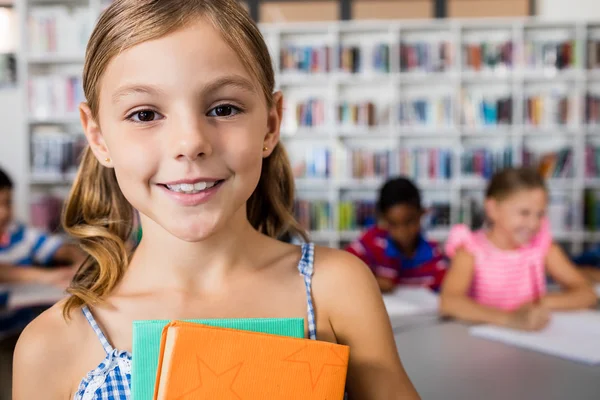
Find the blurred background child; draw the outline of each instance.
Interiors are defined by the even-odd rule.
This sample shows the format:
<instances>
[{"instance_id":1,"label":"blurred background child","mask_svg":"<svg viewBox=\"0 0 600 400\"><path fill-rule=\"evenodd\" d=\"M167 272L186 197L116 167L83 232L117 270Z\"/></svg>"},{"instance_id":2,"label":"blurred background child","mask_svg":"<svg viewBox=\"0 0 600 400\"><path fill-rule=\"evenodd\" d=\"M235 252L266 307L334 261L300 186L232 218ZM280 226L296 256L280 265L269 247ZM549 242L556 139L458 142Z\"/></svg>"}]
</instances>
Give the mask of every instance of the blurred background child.
<instances>
[{"instance_id":1,"label":"blurred background child","mask_svg":"<svg viewBox=\"0 0 600 400\"><path fill-rule=\"evenodd\" d=\"M421 228L421 220L425 212L421 204L421 196L419 190L411 180L403 177L388 180L380 190L376 206L378 223L366 231L355 241L348 246L347 250L358 257L369 266L375 275L382 292L392 291L397 285L409 284L429 287L434 290L438 289L444 276L447 265L443 252L438 244L427 240Z\"/></svg>"},{"instance_id":2,"label":"blurred background child","mask_svg":"<svg viewBox=\"0 0 600 400\"><path fill-rule=\"evenodd\" d=\"M505 169L493 177L487 189L485 205L487 228L472 233L464 224L452 228L446 247L448 255L452 258L451 265L441 290L441 314L471 322L483 322L525 330L539 330L548 323L551 310L571 310L587 308L596 304L596 297L591 287L558 245L553 243L550 228L546 216L548 197L544 180L534 169ZM562 292L546 293L546 272L562 287Z\"/></svg>"}]
</instances>

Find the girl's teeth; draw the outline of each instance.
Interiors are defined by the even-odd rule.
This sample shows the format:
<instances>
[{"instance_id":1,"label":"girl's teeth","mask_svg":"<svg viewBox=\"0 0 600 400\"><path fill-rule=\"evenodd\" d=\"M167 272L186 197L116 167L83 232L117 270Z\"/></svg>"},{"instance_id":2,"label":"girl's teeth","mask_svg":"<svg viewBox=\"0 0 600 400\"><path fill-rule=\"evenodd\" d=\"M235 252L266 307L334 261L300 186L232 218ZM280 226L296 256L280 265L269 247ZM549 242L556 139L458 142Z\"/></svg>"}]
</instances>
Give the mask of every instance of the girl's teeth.
<instances>
[{"instance_id":1,"label":"girl's teeth","mask_svg":"<svg viewBox=\"0 0 600 400\"><path fill-rule=\"evenodd\" d=\"M184 184L170 185L166 185L168 189L172 191L181 193L194 194L213 187L218 182L199 182L195 184Z\"/></svg>"}]
</instances>

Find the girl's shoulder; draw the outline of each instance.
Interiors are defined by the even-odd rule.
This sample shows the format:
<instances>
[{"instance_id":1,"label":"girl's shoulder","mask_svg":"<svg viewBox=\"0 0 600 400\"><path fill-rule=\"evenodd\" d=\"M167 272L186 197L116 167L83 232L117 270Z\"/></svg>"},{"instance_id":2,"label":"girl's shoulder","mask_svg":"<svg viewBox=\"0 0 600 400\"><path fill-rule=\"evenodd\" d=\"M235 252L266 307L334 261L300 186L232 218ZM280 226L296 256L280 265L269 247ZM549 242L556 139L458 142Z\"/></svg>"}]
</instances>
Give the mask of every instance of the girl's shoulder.
<instances>
[{"instance_id":1,"label":"girl's shoulder","mask_svg":"<svg viewBox=\"0 0 600 400\"><path fill-rule=\"evenodd\" d=\"M466 251L471 254L476 253L480 244L478 238L480 231L472 231L467 225L461 224L457 225L453 226L449 233L444 249L446 253L449 257L453 257L457 251L461 249Z\"/></svg>"},{"instance_id":2,"label":"girl's shoulder","mask_svg":"<svg viewBox=\"0 0 600 400\"><path fill-rule=\"evenodd\" d=\"M26 327L20 336L15 350L14 365L15 387L23 387L26 381L35 382L40 391L40 398L44 397L43 393L60 393L71 394L71 378L75 372L79 359L82 355L77 353L86 348L88 335L85 329L85 319L82 313L77 310L72 312L69 319L65 319L63 315L64 301L56 304L44 312ZM31 396L34 392L28 392Z\"/></svg>"}]
</instances>

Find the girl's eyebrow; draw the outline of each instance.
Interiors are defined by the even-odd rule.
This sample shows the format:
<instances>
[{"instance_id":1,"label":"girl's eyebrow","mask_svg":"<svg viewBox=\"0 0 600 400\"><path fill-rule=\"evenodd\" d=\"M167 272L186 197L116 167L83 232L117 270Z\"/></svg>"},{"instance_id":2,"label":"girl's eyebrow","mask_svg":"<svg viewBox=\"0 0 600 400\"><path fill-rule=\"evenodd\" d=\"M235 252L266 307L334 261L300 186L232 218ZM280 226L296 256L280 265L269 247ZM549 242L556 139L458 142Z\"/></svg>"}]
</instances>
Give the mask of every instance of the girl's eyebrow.
<instances>
[{"instance_id":1,"label":"girl's eyebrow","mask_svg":"<svg viewBox=\"0 0 600 400\"><path fill-rule=\"evenodd\" d=\"M120 88L113 94L112 99L113 103L117 103L126 97L132 95L136 94L140 94L158 96L162 96L165 94L163 90L157 87L152 85L138 84L130 84Z\"/></svg>"},{"instance_id":2,"label":"girl's eyebrow","mask_svg":"<svg viewBox=\"0 0 600 400\"><path fill-rule=\"evenodd\" d=\"M202 95L208 95L224 88L229 87L254 94L256 93L256 88L250 81L243 77L238 75L229 75L220 77L206 84L201 91ZM165 96L165 92L157 86L144 84L134 84L136 83L122 86L113 94L112 99L113 103L117 103L127 96L138 94L157 96Z\"/></svg>"}]
</instances>

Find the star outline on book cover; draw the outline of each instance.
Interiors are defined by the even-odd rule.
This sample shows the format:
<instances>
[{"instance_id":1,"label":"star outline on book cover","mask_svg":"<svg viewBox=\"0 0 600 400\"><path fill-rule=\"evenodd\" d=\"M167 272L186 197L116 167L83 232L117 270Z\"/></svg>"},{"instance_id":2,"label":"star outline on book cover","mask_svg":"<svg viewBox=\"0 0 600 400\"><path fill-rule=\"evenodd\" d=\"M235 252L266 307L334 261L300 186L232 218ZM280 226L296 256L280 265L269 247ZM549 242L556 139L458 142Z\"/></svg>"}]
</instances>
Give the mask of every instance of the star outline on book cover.
<instances>
[{"instance_id":1,"label":"star outline on book cover","mask_svg":"<svg viewBox=\"0 0 600 400\"><path fill-rule=\"evenodd\" d=\"M328 347L327 350L313 346L305 345L304 347L288 356L283 361L294 363L304 364L308 367L311 384L313 391L315 390L324 372L326 367L335 368L345 368L347 365L343 358L337 353L333 347Z\"/></svg>"},{"instance_id":2,"label":"star outline on book cover","mask_svg":"<svg viewBox=\"0 0 600 400\"><path fill-rule=\"evenodd\" d=\"M177 400L197 400L202 393L216 386L218 389L219 400L242 400L242 397L234 391L233 387L239 375L244 363L242 362L222 372L218 373L209 366L206 362L201 359L199 355L196 355L199 385L177 398Z\"/></svg>"}]
</instances>

